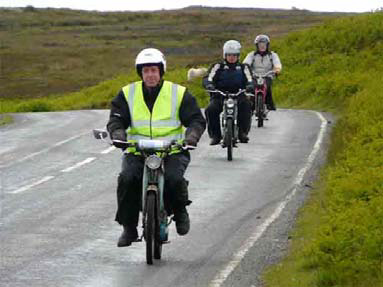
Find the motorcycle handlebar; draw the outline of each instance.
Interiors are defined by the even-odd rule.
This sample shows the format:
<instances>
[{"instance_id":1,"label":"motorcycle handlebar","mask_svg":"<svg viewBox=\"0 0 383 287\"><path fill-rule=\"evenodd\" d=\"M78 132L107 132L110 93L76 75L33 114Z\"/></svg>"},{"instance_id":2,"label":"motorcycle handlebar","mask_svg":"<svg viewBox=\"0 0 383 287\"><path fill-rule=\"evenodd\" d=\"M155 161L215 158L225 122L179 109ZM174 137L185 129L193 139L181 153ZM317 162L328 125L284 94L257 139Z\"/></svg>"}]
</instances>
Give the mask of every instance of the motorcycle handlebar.
<instances>
[{"instance_id":1,"label":"motorcycle handlebar","mask_svg":"<svg viewBox=\"0 0 383 287\"><path fill-rule=\"evenodd\" d=\"M150 150L163 151L168 151L172 149L173 148L178 148L184 150L192 150L196 148L195 146L185 144L185 143L180 144L180 143L174 140L170 142L162 141L158 141L152 140L154 141L146 140L148 141L143 140L136 142L131 142L116 140L112 140L112 144L116 147L125 149L130 147L134 147L135 148L139 151L146 151Z\"/></svg>"},{"instance_id":2,"label":"motorcycle handlebar","mask_svg":"<svg viewBox=\"0 0 383 287\"><path fill-rule=\"evenodd\" d=\"M102 140L109 144L109 145L124 149L131 147L134 147L141 151L148 150L156 150L154 149L165 151L169 150L172 148L178 148L184 150L192 150L196 148L196 146L186 144L185 142L180 143L176 140L169 141L157 140L140 140L137 142L132 142L117 140L108 140L108 132L104 130L100 129L94 129L93 134L96 139Z\"/></svg>"},{"instance_id":3,"label":"motorcycle handlebar","mask_svg":"<svg viewBox=\"0 0 383 287\"><path fill-rule=\"evenodd\" d=\"M241 89L236 93L230 93L221 91L217 89L215 90L206 90L207 92L214 93L218 93L224 96L229 96L234 97L238 96L246 91L245 89Z\"/></svg>"},{"instance_id":4,"label":"motorcycle handlebar","mask_svg":"<svg viewBox=\"0 0 383 287\"><path fill-rule=\"evenodd\" d=\"M275 76L275 72L273 71L268 71L270 72L262 73L254 73L253 76L254 78L258 78L260 77L265 78L270 76L274 77Z\"/></svg>"}]
</instances>

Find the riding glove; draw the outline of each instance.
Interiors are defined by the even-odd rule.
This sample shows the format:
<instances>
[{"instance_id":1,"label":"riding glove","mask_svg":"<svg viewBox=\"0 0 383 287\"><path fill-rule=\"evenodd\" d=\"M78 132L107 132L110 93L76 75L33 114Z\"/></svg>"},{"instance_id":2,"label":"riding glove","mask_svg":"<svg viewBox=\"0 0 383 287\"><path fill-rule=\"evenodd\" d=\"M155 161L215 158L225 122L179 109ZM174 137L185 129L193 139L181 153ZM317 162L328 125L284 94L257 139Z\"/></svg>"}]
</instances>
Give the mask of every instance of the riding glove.
<instances>
[{"instance_id":1,"label":"riding glove","mask_svg":"<svg viewBox=\"0 0 383 287\"><path fill-rule=\"evenodd\" d=\"M116 129L118 130L113 131L111 135L112 140L126 141L127 139L126 133L125 130L121 129Z\"/></svg>"},{"instance_id":2,"label":"riding glove","mask_svg":"<svg viewBox=\"0 0 383 287\"><path fill-rule=\"evenodd\" d=\"M246 93L249 93L254 94L254 86L251 82L251 84L248 84L246 87Z\"/></svg>"},{"instance_id":3,"label":"riding glove","mask_svg":"<svg viewBox=\"0 0 383 287\"><path fill-rule=\"evenodd\" d=\"M186 145L188 145L196 147L198 142L199 137L196 135L194 131L191 131L190 133L186 135L185 140L186 141L184 141Z\"/></svg>"},{"instance_id":4,"label":"riding glove","mask_svg":"<svg viewBox=\"0 0 383 287\"><path fill-rule=\"evenodd\" d=\"M211 90L209 91L215 90L215 87L213 83L208 83L206 86L206 90Z\"/></svg>"}]
</instances>

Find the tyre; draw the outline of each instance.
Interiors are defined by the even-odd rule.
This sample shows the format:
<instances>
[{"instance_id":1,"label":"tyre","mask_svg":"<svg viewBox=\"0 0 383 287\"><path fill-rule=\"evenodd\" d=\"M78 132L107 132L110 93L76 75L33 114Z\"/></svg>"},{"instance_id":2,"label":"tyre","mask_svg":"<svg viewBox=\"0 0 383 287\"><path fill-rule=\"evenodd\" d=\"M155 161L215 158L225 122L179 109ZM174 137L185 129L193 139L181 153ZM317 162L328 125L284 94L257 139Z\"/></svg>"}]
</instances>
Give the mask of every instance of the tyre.
<instances>
[{"instance_id":1,"label":"tyre","mask_svg":"<svg viewBox=\"0 0 383 287\"><path fill-rule=\"evenodd\" d=\"M154 259L161 259L162 249L162 242L160 238L160 231L159 220L156 220L156 225L155 223L156 228L155 233L154 252Z\"/></svg>"},{"instance_id":2,"label":"tyre","mask_svg":"<svg viewBox=\"0 0 383 287\"><path fill-rule=\"evenodd\" d=\"M155 249L155 224L155 195L152 191L147 194L146 201L146 212L145 229L146 251L146 260L149 265L153 264L153 253Z\"/></svg>"},{"instance_id":3,"label":"tyre","mask_svg":"<svg viewBox=\"0 0 383 287\"><path fill-rule=\"evenodd\" d=\"M226 127L225 140L227 151L227 157L228 161L232 161L233 142L233 120L232 118L228 118L226 122Z\"/></svg>"},{"instance_id":4,"label":"tyre","mask_svg":"<svg viewBox=\"0 0 383 287\"><path fill-rule=\"evenodd\" d=\"M257 126L259 127L263 127L264 113L263 95L262 94L258 94L257 97L257 119L258 121Z\"/></svg>"}]
</instances>

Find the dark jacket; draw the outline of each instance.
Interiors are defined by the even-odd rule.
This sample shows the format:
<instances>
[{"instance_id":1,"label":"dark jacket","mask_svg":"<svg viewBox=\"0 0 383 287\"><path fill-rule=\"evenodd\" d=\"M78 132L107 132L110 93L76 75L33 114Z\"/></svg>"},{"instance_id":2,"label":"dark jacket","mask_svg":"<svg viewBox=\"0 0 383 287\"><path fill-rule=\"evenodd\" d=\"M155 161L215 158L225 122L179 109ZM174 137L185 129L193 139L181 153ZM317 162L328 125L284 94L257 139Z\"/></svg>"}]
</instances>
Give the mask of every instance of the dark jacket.
<instances>
[{"instance_id":1,"label":"dark jacket","mask_svg":"<svg viewBox=\"0 0 383 287\"><path fill-rule=\"evenodd\" d=\"M253 82L251 70L248 65L242 64L239 62L232 64L222 61L224 62L217 63L211 66L208 72L207 76L204 77L203 82L203 86L206 88L209 84L213 84L216 89L227 92L233 93L238 92L239 89L244 89L253 87Z\"/></svg>"},{"instance_id":2,"label":"dark jacket","mask_svg":"<svg viewBox=\"0 0 383 287\"><path fill-rule=\"evenodd\" d=\"M206 128L206 122L195 98L186 89L181 104L179 114L180 120L182 125L187 128L185 134L185 140L192 136L197 143ZM120 90L117 96L112 101L109 121L107 125L108 132L111 134L116 130L121 129L125 130L129 128L131 124L131 118L127 101L122 90ZM144 99L150 111L152 111L153 106L161 88L163 83L163 80L159 86L149 91L143 84Z\"/></svg>"}]
</instances>

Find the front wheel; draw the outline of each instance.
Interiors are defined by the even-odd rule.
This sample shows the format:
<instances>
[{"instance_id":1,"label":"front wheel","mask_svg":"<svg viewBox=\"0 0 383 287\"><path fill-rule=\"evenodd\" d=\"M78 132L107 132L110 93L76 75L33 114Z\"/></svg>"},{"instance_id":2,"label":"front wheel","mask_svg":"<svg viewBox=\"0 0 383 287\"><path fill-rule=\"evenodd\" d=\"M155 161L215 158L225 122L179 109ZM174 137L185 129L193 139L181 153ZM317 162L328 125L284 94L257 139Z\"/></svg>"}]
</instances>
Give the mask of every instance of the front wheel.
<instances>
[{"instance_id":1,"label":"front wheel","mask_svg":"<svg viewBox=\"0 0 383 287\"><path fill-rule=\"evenodd\" d=\"M257 97L257 112L256 110L257 117L257 121L258 121L257 125L258 127L262 127L263 126L264 114L264 109L263 96L262 94L258 94Z\"/></svg>"},{"instance_id":2,"label":"front wheel","mask_svg":"<svg viewBox=\"0 0 383 287\"><path fill-rule=\"evenodd\" d=\"M159 220L157 220L156 225L156 232L154 246L154 258L157 259L161 259L162 249L162 242L160 236L160 225Z\"/></svg>"},{"instance_id":3,"label":"front wheel","mask_svg":"<svg viewBox=\"0 0 383 287\"><path fill-rule=\"evenodd\" d=\"M147 194L146 201L146 212L145 229L144 231L146 243L146 258L147 264L152 265L153 263L153 253L155 249L155 210L155 202L156 204L155 198L156 200L155 195L152 191Z\"/></svg>"},{"instance_id":4,"label":"front wheel","mask_svg":"<svg viewBox=\"0 0 383 287\"><path fill-rule=\"evenodd\" d=\"M234 119L230 118L226 120L226 127L225 138L225 142L227 150L227 157L228 161L232 161L233 142L233 120Z\"/></svg>"}]
</instances>

